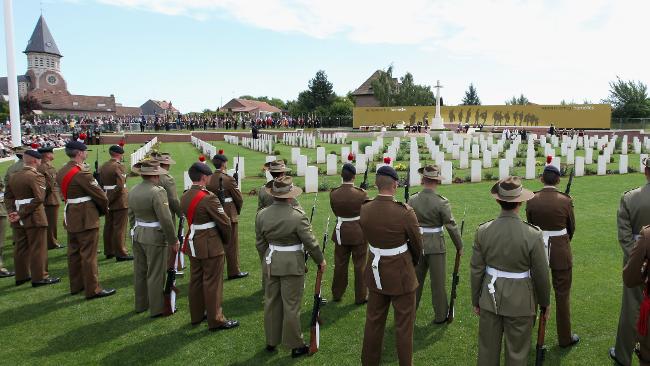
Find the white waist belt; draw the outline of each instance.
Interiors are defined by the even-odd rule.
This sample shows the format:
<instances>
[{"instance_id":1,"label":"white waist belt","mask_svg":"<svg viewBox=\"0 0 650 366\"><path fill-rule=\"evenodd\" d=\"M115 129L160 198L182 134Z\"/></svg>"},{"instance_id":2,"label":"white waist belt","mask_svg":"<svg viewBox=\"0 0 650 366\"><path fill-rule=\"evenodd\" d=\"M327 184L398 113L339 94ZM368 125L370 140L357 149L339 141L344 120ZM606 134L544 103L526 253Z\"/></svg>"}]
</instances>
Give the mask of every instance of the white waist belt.
<instances>
[{"instance_id":1,"label":"white waist belt","mask_svg":"<svg viewBox=\"0 0 650 366\"><path fill-rule=\"evenodd\" d=\"M442 232L442 227L431 227L433 228L425 227L420 227L420 233L423 234L438 233Z\"/></svg>"},{"instance_id":2,"label":"white waist belt","mask_svg":"<svg viewBox=\"0 0 650 366\"><path fill-rule=\"evenodd\" d=\"M161 227L160 222L147 222L141 221L136 219L134 227L131 230L131 236L133 241L133 238L136 226L137 227L148 227L152 228Z\"/></svg>"},{"instance_id":3,"label":"white waist belt","mask_svg":"<svg viewBox=\"0 0 650 366\"><path fill-rule=\"evenodd\" d=\"M16 209L17 213L19 210L20 206L31 203L31 201L34 199L32 198L29 198L25 199L15 200L14 202ZM19 220L20 225L24 225L23 224L22 220Z\"/></svg>"},{"instance_id":4,"label":"white waist belt","mask_svg":"<svg viewBox=\"0 0 650 366\"><path fill-rule=\"evenodd\" d=\"M341 230L342 223L345 222L357 221L360 220L360 215L355 217L346 218L342 217L337 217L337 223L335 229L337 240L338 245L342 245L340 232Z\"/></svg>"},{"instance_id":5,"label":"white waist belt","mask_svg":"<svg viewBox=\"0 0 650 366\"><path fill-rule=\"evenodd\" d=\"M72 198L68 199L65 201L64 210L64 223L67 224L67 208L69 204L77 204L93 200L90 196L82 196L84 197Z\"/></svg>"},{"instance_id":6,"label":"white waist belt","mask_svg":"<svg viewBox=\"0 0 650 366\"><path fill-rule=\"evenodd\" d=\"M103 186L103 187L105 191L112 190L118 187L116 186L118 185L112 185L108 186Z\"/></svg>"},{"instance_id":7,"label":"white waist belt","mask_svg":"<svg viewBox=\"0 0 650 366\"><path fill-rule=\"evenodd\" d=\"M282 252L303 251L303 248L304 250L303 244L298 244L286 246L284 246L269 244L269 252L265 259L267 265L270 265L272 261L272 256L275 251ZM270 268L269 266L269 270L270 272Z\"/></svg>"},{"instance_id":8,"label":"white waist belt","mask_svg":"<svg viewBox=\"0 0 650 366\"><path fill-rule=\"evenodd\" d=\"M546 255L547 257L547 263L550 263L550 243L549 241L550 237L555 237L565 235L568 233L566 229L561 229L563 230L553 231L543 231L543 237Z\"/></svg>"},{"instance_id":9,"label":"white waist belt","mask_svg":"<svg viewBox=\"0 0 650 366\"><path fill-rule=\"evenodd\" d=\"M190 225L190 230L188 238L188 242L192 256L196 256L195 253L195 249L193 243L193 238L195 234L196 231L203 230L216 227L216 223L214 222L206 222L208 223L200 224L194 224Z\"/></svg>"},{"instance_id":10,"label":"white waist belt","mask_svg":"<svg viewBox=\"0 0 650 366\"><path fill-rule=\"evenodd\" d=\"M406 243L396 248L386 249L380 249L369 245L369 250L373 253L374 257L371 265L372 267L373 274L377 288L381 290L382 288L379 269L379 261L382 256L393 256L398 255L404 253L408 251L408 247Z\"/></svg>"},{"instance_id":11,"label":"white waist belt","mask_svg":"<svg viewBox=\"0 0 650 366\"><path fill-rule=\"evenodd\" d=\"M497 278L520 279L530 278L530 271L520 272L521 273L513 272L509 272L498 270L492 267L488 266L486 268L486 273L492 277L490 282L487 286L490 293L493 299L495 308L495 313L498 313L497 308L495 293L495 288L494 286Z\"/></svg>"},{"instance_id":12,"label":"white waist belt","mask_svg":"<svg viewBox=\"0 0 650 366\"><path fill-rule=\"evenodd\" d=\"M228 203L233 202L233 198L231 197L227 197L224 199L224 203Z\"/></svg>"}]
</instances>

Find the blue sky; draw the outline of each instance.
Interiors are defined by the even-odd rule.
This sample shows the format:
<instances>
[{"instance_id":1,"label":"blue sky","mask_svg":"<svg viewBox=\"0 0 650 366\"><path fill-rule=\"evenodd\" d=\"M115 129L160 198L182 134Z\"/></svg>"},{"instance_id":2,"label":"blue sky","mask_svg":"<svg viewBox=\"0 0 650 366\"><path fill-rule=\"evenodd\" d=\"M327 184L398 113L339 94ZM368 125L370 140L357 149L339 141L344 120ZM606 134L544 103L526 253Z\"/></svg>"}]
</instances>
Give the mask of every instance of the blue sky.
<instances>
[{"instance_id":1,"label":"blue sky","mask_svg":"<svg viewBox=\"0 0 650 366\"><path fill-rule=\"evenodd\" d=\"M608 95L608 82L617 77L650 81L650 71L646 63L649 51L637 40L643 37L650 1L576 0L569 2L557 0L404 0L397 2L386 0L312 0L43 0L45 18L61 52L63 73L71 93L94 95L115 95L118 102L136 107L148 99L170 100L184 112L214 108L241 94L264 95L294 100L319 68L325 70L339 95L355 89L375 70L393 64L397 76L412 71L416 82L430 85L441 79L446 104L459 104L470 81L476 85L483 104L500 104L515 94L524 93L532 102L553 105L563 99L581 102L586 99L597 102ZM26 57L22 53L40 14L40 0L14 0L14 20L17 69L20 74L26 70ZM0 48L0 74L6 75L5 48Z\"/></svg>"}]
</instances>

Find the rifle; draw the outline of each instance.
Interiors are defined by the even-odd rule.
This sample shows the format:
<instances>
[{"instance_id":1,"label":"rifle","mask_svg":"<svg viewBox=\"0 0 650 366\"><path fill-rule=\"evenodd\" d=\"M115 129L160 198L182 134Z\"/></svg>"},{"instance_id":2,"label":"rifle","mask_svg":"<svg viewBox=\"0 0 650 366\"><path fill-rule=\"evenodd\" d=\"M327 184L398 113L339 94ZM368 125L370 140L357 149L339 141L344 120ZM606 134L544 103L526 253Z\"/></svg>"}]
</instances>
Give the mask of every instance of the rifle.
<instances>
[{"instance_id":1,"label":"rifle","mask_svg":"<svg viewBox=\"0 0 650 366\"><path fill-rule=\"evenodd\" d=\"M309 222L310 222L310 226L313 221L314 214L316 209L317 199L317 194L319 193L316 193L314 197L314 201L311 210ZM309 254L306 250L304 254L305 262L305 268L307 268L306 266L309 256Z\"/></svg>"},{"instance_id":2,"label":"rifle","mask_svg":"<svg viewBox=\"0 0 650 366\"><path fill-rule=\"evenodd\" d=\"M170 316L176 312L176 308L175 304L176 300L176 296L179 291L175 285L175 279L176 271L172 268L167 269L167 278L165 286L163 291L164 295L164 305L163 316Z\"/></svg>"},{"instance_id":3,"label":"rifle","mask_svg":"<svg viewBox=\"0 0 650 366\"><path fill-rule=\"evenodd\" d=\"M457 250L456 254L455 259L454 269L452 277L452 285L450 297L450 301L447 318L447 323L453 322L455 313L455 300L457 296L457 287L459 283L459 269L461 257L460 253ZM460 234L462 239L464 228L466 213L466 205L465 207L461 224Z\"/></svg>"},{"instance_id":4,"label":"rifle","mask_svg":"<svg viewBox=\"0 0 650 366\"><path fill-rule=\"evenodd\" d=\"M94 169L93 176L98 183L100 182L100 178L98 161L99 153L99 149L97 149L96 154L96 159L94 163ZM100 185L101 187L101 184Z\"/></svg>"},{"instance_id":5,"label":"rifle","mask_svg":"<svg viewBox=\"0 0 650 366\"><path fill-rule=\"evenodd\" d=\"M222 206L223 208L225 204L225 191L223 187L223 175L220 175L219 180L219 188L217 192L217 196Z\"/></svg>"},{"instance_id":6,"label":"rifle","mask_svg":"<svg viewBox=\"0 0 650 366\"><path fill-rule=\"evenodd\" d=\"M367 190L369 186L368 183L368 174L370 159L369 157L366 161L366 168L364 173L364 177L363 181L360 186L361 189Z\"/></svg>"},{"instance_id":7,"label":"rifle","mask_svg":"<svg viewBox=\"0 0 650 366\"><path fill-rule=\"evenodd\" d=\"M322 323L320 317L320 307L322 306L323 300L321 296L321 291L322 277L324 269L319 266L316 277L314 299L314 303L312 311L310 338L310 345L309 354L311 355L315 353L319 350L320 330L320 326ZM323 245L322 252L324 256L327 241L330 219L329 214L328 217L327 222L323 237Z\"/></svg>"},{"instance_id":8,"label":"rifle","mask_svg":"<svg viewBox=\"0 0 650 366\"><path fill-rule=\"evenodd\" d=\"M409 196L410 182L410 171L407 171L406 176L405 184L404 197L405 203L408 203Z\"/></svg>"},{"instance_id":9,"label":"rifle","mask_svg":"<svg viewBox=\"0 0 650 366\"><path fill-rule=\"evenodd\" d=\"M572 168L567 185L565 190L565 194L569 195L573 179L575 175L575 169L573 166Z\"/></svg>"},{"instance_id":10,"label":"rifle","mask_svg":"<svg viewBox=\"0 0 650 366\"><path fill-rule=\"evenodd\" d=\"M239 168L239 163L240 157L238 152L236 167L235 168L235 173L233 174L233 178L234 178L237 185L239 184L239 172L238 174Z\"/></svg>"},{"instance_id":11,"label":"rifle","mask_svg":"<svg viewBox=\"0 0 650 366\"><path fill-rule=\"evenodd\" d=\"M545 354L544 340L545 336L545 330L546 324L545 313L548 309L545 307L540 307L540 312L538 332L537 338L536 349L535 366L542 366L544 362Z\"/></svg>"},{"instance_id":12,"label":"rifle","mask_svg":"<svg viewBox=\"0 0 650 366\"><path fill-rule=\"evenodd\" d=\"M182 271L185 267L184 260L184 256L181 250L179 250L176 256L175 266L176 274L183 275ZM178 229L177 234L177 238L180 243L184 243L184 226L183 228L185 217L181 216L179 219Z\"/></svg>"}]
</instances>

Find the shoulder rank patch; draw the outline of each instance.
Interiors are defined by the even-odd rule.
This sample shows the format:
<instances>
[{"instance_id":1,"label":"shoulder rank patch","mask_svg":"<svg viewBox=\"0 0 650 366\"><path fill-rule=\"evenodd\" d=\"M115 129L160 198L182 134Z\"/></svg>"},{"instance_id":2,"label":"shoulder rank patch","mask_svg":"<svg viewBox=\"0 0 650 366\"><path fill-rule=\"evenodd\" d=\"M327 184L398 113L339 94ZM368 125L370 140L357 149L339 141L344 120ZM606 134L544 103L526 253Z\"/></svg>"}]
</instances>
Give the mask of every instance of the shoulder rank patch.
<instances>
[{"instance_id":1,"label":"shoulder rank patch","mask_svg":"<svg viewBox=\"0 0 650 366\"><path fill-rule=\"evenodd\" d=\"M440 198L445 201L448 201L448 199L440 194L436 193L436 195Z\"/></svg>"},{"instance_id":2,"label":"shoulder rank patch","mask_svg":"<svg viewBox=\"0 0 650 366\"><path fill-rule=\"evenodd\" d=\"M523 221L524 223L533 228L537 230L535 231L542 231L539 227L533 224L526 222L528 221Z\"/></svg>"}]
</instances>

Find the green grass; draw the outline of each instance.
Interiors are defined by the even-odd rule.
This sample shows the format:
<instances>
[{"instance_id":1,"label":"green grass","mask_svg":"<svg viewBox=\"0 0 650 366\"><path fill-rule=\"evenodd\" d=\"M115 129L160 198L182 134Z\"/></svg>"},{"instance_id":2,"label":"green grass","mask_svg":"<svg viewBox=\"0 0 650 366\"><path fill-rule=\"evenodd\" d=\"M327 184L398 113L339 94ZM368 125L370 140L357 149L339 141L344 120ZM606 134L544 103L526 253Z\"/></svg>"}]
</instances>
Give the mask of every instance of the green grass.
<instances>
[{"instance_id":1,"label":"green grass","mask_svg":"<svg viewBox=\"0 0 650 366\"><path fill-rule=\"evenodd\" d=\"M264 154L221 143L216 147L224 148L231 157L239 152L246 160L246 179L243 185L245 203L240 222L241 269L252 273L247 279L225 282L223 307L226 317L241 321L241 326L236 330L214 333L207 332L206 326L190 327L187 299L189 270L178 282L181 292L178 304L179 312L170 318L150 319L147 314L134 314L132 262L118 263L99 255L99 278L103 287L117 287L118 293L110 298L88 301L81 296L69 296L66 258L63 250L49 252L50 275L64 277L61 284L35 289L25 285L15 288L13 279L0 279L0 333L3 337L0 358L6 365L143 364L182 364L190 362L201 364L236 365L278 364L283 365L359 365L366 308L353 305L353 293L349 287L341 303L329 303L322 311L321 351L315 356L294 361L285 348L273 356L264 352L263 311L259 261L254 246L254 222L257 198L247 196L247 192L262 185L265 179L255 177L264 161ZM607 350L614 342L619 311L621 288L621 252L616 237L616 211L621 193L643 183L642 174L629 174L603 177L594 176L575 178L572 189L576 209L577 231L573 242L574 274L572 297L573 330L583 339L575 349L564 350L557 347L554 314L548 324L547 339L547 365L608 365ZM464 240L467 254L463 259L455 322L451 325L437 326L431 324L433 317L428 283L417 316L414 338L414 364L460 365L476 364L478 319L473 315L469 295L469 254L476 226L497 216L499 210L488 192L493 182L458 184L440 187L440 193L449 198L458 222L466 205L467 211ZM183 183L182 172L199 154L189 143L162 144L162 150L171 152L178 163L171 169L181 193ZM314 264L310 262L302 308L302 323L307 341L314 280ZM318 204L314 221L314 231L321 242L326 216L331 214L327 193L318 193ZM382 359L386 365L397 365L392 319L389 315ZM329 266L324 279L324 296L330 298L333 261L331 240L325 248ZM11 234L9 229L5 246L5 260L8 268L13 268ZM307 211L311 208L314 195L301 195L300 202ZM454 252L451 245L447 260L450 279ZM278 144L282 157L289 157L290 148ZM61 166L66 160L61 151L57 153L56 166ZM540 182L525 181L527 188L540 189ZM66 232L59 227L59 240L66 243ZM139 182L140 177L129 178L129 187ZM332 186L338 183L338 177L327 177ZM94 151L90 154L89 165L95 161ZM139 146L127 145L128 153ZM0 168L2 175L8 164L4 163ZM100 148L103 163L107 154ZM396 196L401 200L404 193L400 190ZM307 152L315 158L315 150Z\"/></svg>"}]
</instances>

